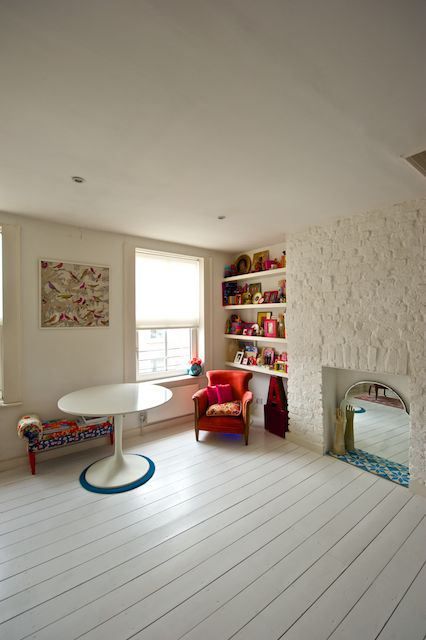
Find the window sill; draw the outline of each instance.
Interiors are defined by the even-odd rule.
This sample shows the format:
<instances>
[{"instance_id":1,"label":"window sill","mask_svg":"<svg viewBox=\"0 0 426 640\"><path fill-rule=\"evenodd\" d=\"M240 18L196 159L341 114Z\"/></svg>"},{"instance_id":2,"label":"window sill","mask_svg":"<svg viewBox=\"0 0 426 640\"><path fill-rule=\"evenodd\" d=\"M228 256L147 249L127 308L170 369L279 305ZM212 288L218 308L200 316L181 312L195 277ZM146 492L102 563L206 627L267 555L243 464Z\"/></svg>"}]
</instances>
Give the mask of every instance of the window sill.
<instances>
[{"instance_id":1,"label":"window sill","mask_svg":"<svg viewBox=\"0 0 426 640\"><path fill-rule=\"evenodd\" d=\"M23 403L22 402L6 403L1 400L0 401L0 409L3 408L13 407L22 406Z\"/></svg>"},{"instance_id":2,"label":"window sill","mask_svg":"<svg viewBox=\"0 0 426 640\"><path fill-rule=\"evenodd\" d=\"M146 382L152 384L159 384L166 387L173 387L189 385L195 381L198 380L206 381L206 377L203 373L198 376L192 376L187 374L183 375L174 377L159 378L148 380L141 380L138 382L144 383Z\"/></svg>"}]
</instances>

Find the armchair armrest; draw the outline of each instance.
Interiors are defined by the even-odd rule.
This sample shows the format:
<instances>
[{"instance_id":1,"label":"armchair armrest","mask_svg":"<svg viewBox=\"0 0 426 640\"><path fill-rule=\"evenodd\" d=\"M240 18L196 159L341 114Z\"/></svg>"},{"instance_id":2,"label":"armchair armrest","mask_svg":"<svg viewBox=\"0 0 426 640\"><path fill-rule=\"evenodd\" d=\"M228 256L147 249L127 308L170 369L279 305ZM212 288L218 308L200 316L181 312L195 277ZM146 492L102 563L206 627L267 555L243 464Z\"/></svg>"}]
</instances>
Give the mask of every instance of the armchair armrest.
<instances>
[{"instance_id":1,"label":"armchair armrest","mask_svg":"<svg viewBox=\"0 0 426 640\"><path fill-rule=\"evenodd\" d=\"M242 399L242 413L244 422L246 425L249 415L249 413L250 405L253 399L253 393L250 391L246 391L243 396Z\"/></svg>"},{"instance_id":2,"label":"armchair armrest","mask_svg":"<svg viewBox=\"0 0 426 640\"><path fill-rule=\"evenodd\" d=\"M195 406L195 410L196 418L200 417L206 413L208 406L208 401L207 390L204 388L198 391L192 396Z\"/></svg>"}]
</instances>

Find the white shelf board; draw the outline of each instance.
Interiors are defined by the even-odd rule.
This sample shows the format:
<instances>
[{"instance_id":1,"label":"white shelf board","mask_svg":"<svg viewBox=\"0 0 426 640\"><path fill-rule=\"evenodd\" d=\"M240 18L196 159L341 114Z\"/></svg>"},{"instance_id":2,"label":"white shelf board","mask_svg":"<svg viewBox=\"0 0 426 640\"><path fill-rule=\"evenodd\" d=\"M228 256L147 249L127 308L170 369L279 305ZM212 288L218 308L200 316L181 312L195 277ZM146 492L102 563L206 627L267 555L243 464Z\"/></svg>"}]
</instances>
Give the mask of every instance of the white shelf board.
<instances>
[{"instance_id":1,"label":"white shelf board","mask_svg":"<svg viewBox=\"0 0 426 640\"><path fill-rule=\"evenodd\" d=\"M281 371L275 371L271 369L267 369L263 367L248 365L237 364L232 362L226 362L225 364L230 367L251 371L254 373L258 373L286 378L288 378L288 374Z\"/></svg>"},{"instance_id":2,"label":"white shelf board","mask_svg":"<svg viewBox=\"0 0 426 640\"><path fill-rule=\"evenodd\" d=\"M286 307L286 303L271 303L269 304L265 303L260 304L250 304L230 305L226 305L222 307L225 309L233 309L231 310L240 309L259 309L278 308L282 308L282 309Z\"/></svg>"},{"instance_id":3,"label":"white shelf board","mask_svg":"<svg viewBox=\"0 0 426 640\"><path fill-rule=\"evenodd\" d=\"M274 342L279 343L287 343L287 339L275 337L275 338L259 336L250 336L239 334L241 335L229 334L224 334L224 338L245 341Z\"/></svg>"},{"instance_id":4,"label":"white shelf board","mask_svg":"<svg viewBox=\"0 0 426 640\"><path fill-rule=\"evenodd\" d=\"M286 274L286 268L280 268L276 269L271 269L267 271L253 272L246 274L238 275L225 278L222 279L222 282L238 281L243 280L254 279L272 276L281 276Z\"/></svg>"}]
</instances>

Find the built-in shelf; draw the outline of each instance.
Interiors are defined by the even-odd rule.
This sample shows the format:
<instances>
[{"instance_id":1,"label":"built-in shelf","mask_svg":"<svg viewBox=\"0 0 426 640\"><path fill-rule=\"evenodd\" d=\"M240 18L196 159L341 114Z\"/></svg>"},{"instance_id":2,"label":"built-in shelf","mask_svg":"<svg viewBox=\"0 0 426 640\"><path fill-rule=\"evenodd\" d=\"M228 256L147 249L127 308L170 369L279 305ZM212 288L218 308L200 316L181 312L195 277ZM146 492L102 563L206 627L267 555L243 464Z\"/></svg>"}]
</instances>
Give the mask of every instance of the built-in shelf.
<instances>
[{"instance_id":1,"label":"built-in shelf","mask_svg":"<svg viewBox=\"0 0 426 640\"><path fill-rule=\"evenodd\" d=\"M286 268L279 268L275 269L271 269L267 271L252 272L247 274L232 276L222 279L222 282L226 282L243 280L254 279L272 276L278 276L285 275L286 271Z\"/></svg>"},{"instance_id":2,"label":"built-in shelf","mask_svg":"<svg viewBox=\"0 0 426 640\"><path fill-rule=\"evenodd\" d=\"M286 308L286 303L263 303L261 304L248 304L230 305L226 305L222 307L225 309L233 309L231 310L240 309L257 309L280 308Z\"/></svg>"},{"instance_id":3,"label":"built-in shelf","mask_svg":"<svg viewBox=\"0 0 426 640\"><path fill-rule=\"evenodd\" d=\"M233 362L226 362L225 364L230 367L250 371L254 373L258 373L286 378L288 378L288 374L281 371L275 371L272 369L267 369L266 367L262 367L251 365L247 365L237 364Z\"/></svg>"},{"instance_id":4,"label":"built-in shelf","mask_svg":"<svg viewBox=\"0 0 426 640\"><path fill-rule=\"evenodd\" d=\"M279 343L287 343L287 339L275 337L251 336L241 334L237 335L233 334L224 334L224 338L245 341L274 342Z\"/></svg>"}]
</instances>

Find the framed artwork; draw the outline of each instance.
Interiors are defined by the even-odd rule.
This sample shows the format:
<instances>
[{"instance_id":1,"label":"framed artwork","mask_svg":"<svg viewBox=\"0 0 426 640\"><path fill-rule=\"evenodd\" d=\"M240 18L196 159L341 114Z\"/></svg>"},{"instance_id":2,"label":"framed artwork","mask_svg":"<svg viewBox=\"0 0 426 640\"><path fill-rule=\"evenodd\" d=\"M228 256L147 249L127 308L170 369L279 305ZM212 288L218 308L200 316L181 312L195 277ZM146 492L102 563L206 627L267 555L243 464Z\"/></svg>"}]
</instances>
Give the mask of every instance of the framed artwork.
<instances>
[{"instance_id":1,"label":"framed artwork","mask_svg":"<svg viewBox=\"0 0 426 640\"><path fill-rule=\"evenodd\" d=\"M236 266L237 274L240 275L246 274L250 272L251 268L251 259L248 255L244 254L240 256L239 256L236 261Z\"/></svg>"},{"instance_id":2,"label":"framed artwork","mask_svg":"<svg viewBox=\"0 0 426 640\"><path fill-rule=\"evenodd\" d=\"M265 319L264 322L264 336L267 337L276 337L277 335L277 320L275 319Z\"/></svg>"},{"instance_id":3,"label":"framed artwork","mask_svg":"<svg viewBox=\"0 0 426 640\"><path fill-rule=\"evenodd\" d=\"M266 260L269 260L269 250L264 251L253 254L253 266L252 271L255 272L261 271L265 270L265 264Z\"/></svg>"},{"instance_id":4,"label":"framed artwork","mask_svg":"<svg viewBox=\"0 0 426 640\"><path fill-rule=\"evenodd\" d=\"M252 296L253 296L257 293L261 293L262 292L262 288L261 283L253 283L249 285L249 291L251 295Z\"/></svg>"},{"instance_id":5,"label":"framed artwork","mask_svg":"<svg viewBox=\"0 0 426 640\"><path fill-rule=\"evenodd\" d=\"M235 364L241 364L244 356L244 352L242 351L238 351L235 356L234 361Z\"/></svg>"},{"instance_id":6,"label":"framed artwork","mask_svg":"<svg viewBox=\"0 0 426 640\"><path fill-rule=\"evenodd\" d=\"M109 284L110 280L109 267L54 260L40 259L39 264L40 296L40 328L109 328Z\"/></svg>"},{"instance_id":7,"label":"framed artwork","mask_svg":"<svg viewBox=\"0 0 426 640\"><path fill-rule=\"evenodd\" d=\"M263 327L263 324L266 319L270 319L272 316L272 312L266 312L262 311L257 313L257 325L258 323L259 327Z\"/></svg>"},{"instance_id":8,"label":"framed artwork","mask_svg":"<svg viewBox=\"0 0 426 640\"><path fill-rule=\"evenodd\" d=\"M248 363L248 357L243 357L242 362L243 365L247 365Z\"/></svg>"},{"instance_id":9,"label":"framed artwork","mask_svg":"<svg viewBox=\"0 0 426 640\"><path fill-rule=\"evenodd\" d=\"M262 358L265 365L273 365L275 360L275 350L272 348L264 348L262 351Z\"/></svg>"}]
</instances>

